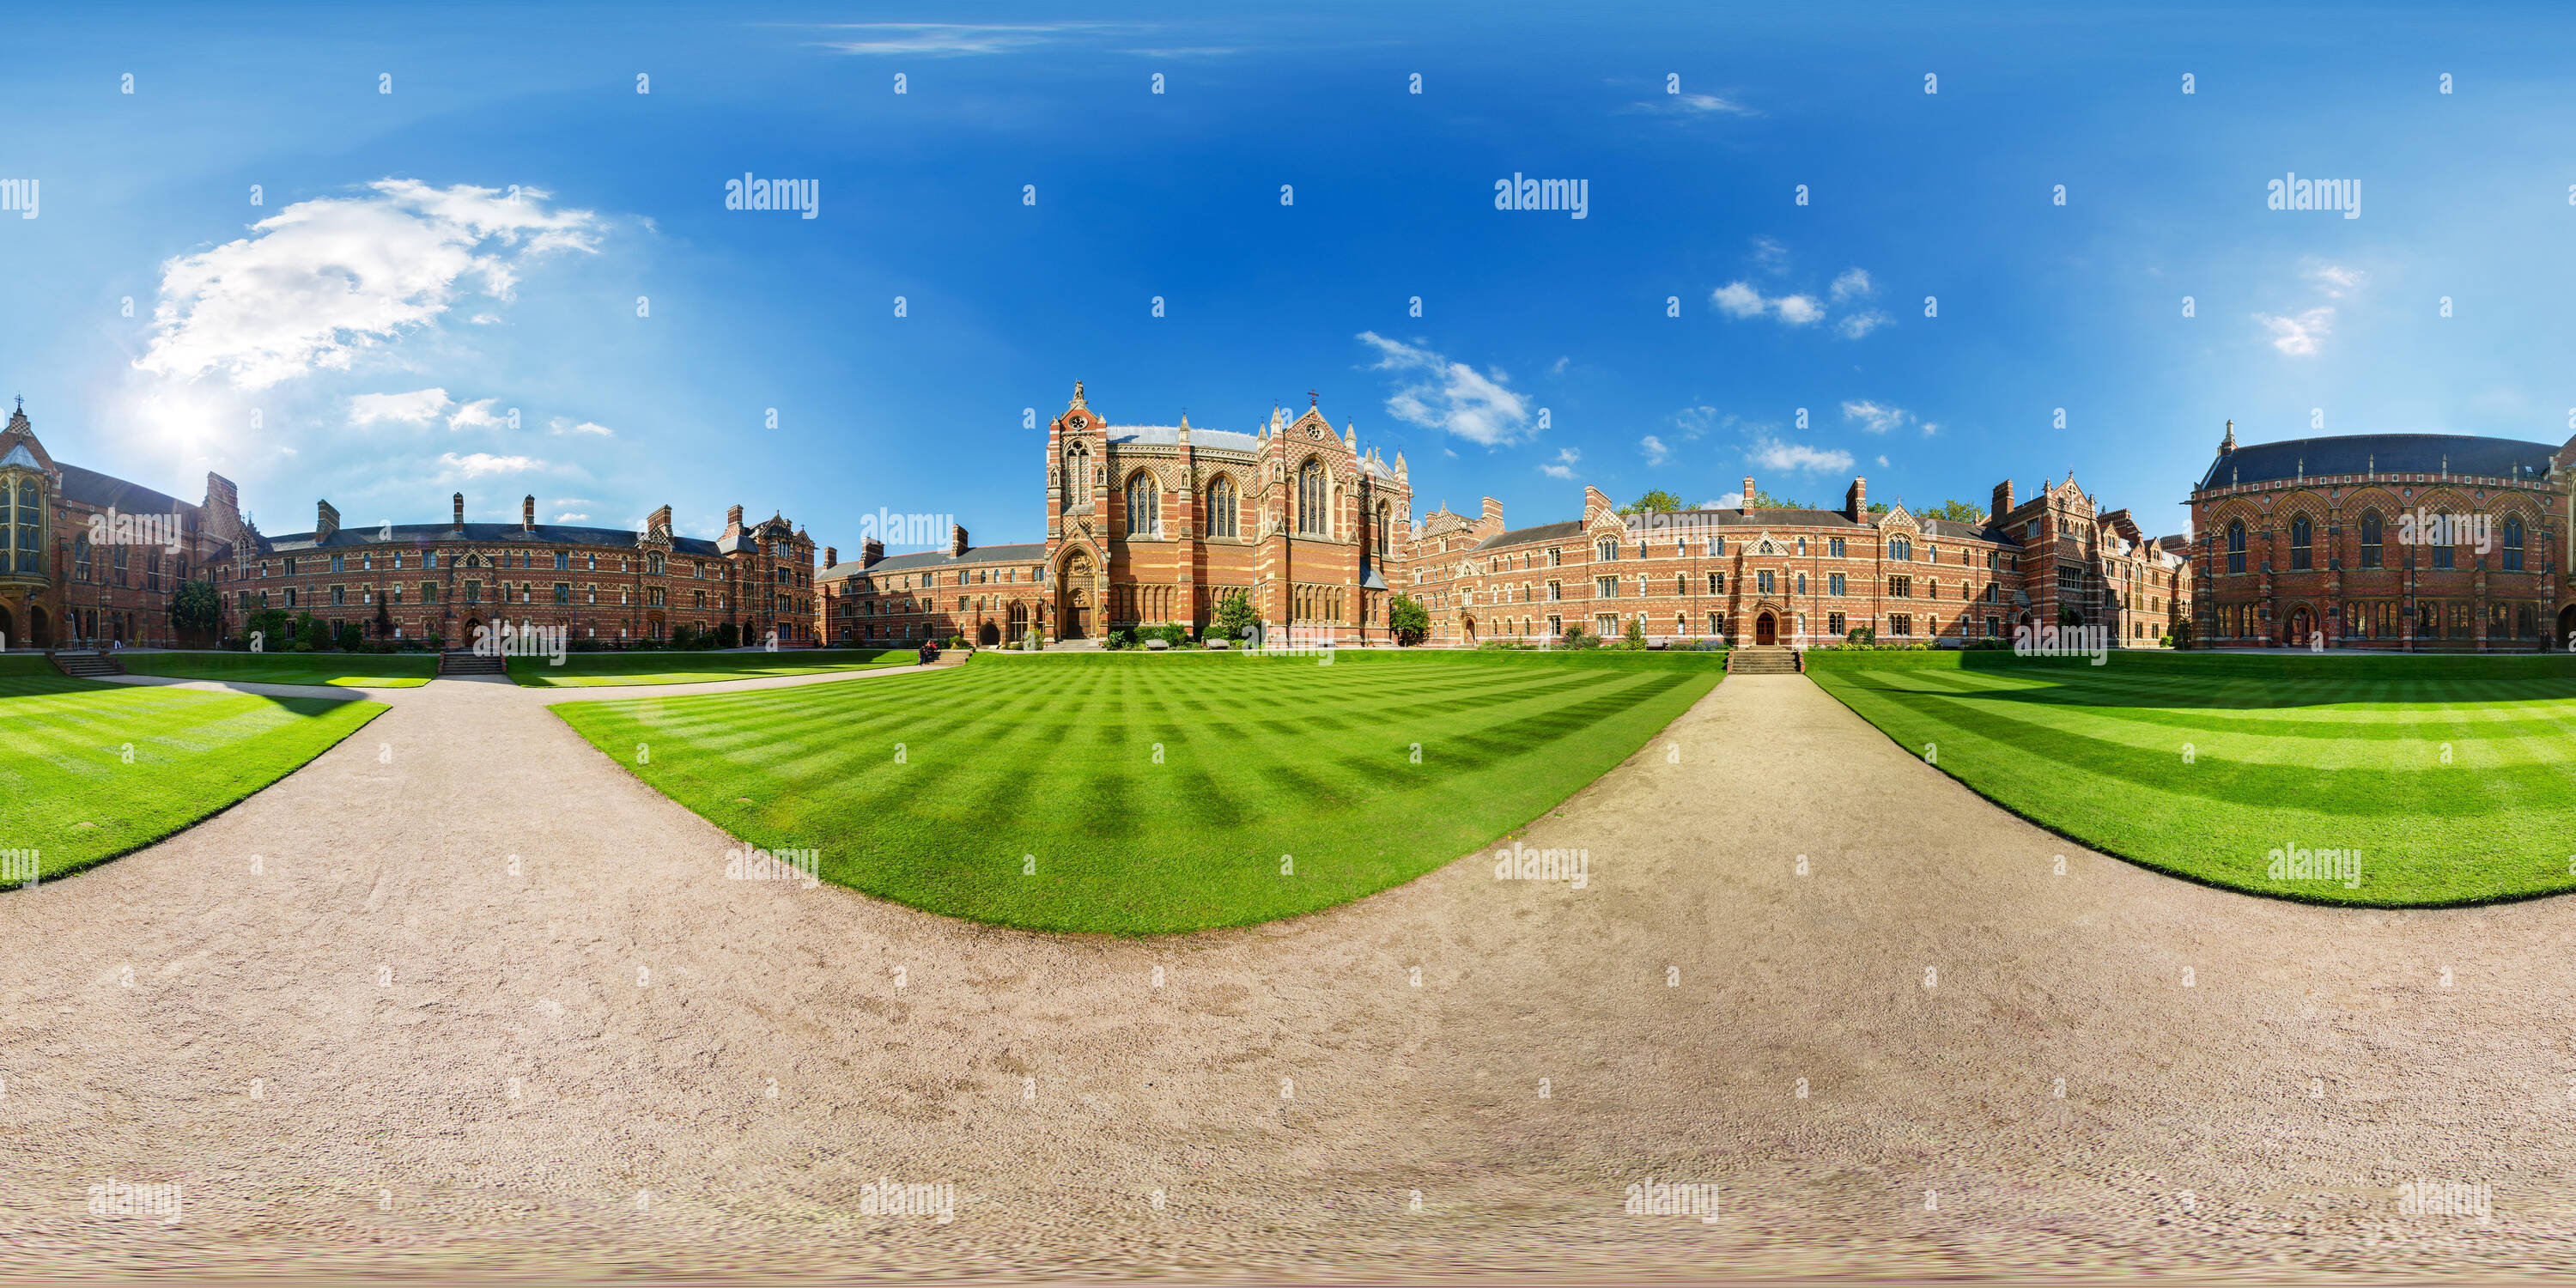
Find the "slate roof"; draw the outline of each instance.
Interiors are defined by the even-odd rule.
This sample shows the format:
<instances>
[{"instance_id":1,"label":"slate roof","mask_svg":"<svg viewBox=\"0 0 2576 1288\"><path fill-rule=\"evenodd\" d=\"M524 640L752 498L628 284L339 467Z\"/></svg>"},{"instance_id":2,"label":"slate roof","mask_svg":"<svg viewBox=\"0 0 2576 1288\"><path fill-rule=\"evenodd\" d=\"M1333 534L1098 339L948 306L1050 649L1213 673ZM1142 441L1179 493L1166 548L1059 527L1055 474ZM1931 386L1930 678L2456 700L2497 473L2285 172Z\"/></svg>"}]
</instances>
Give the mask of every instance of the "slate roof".
<instances>
[{"instance_id":1,"label":"slate roof","mask_svg":"<svg viewBox=\"0 0 2576 1288\"><path fill-rule=\"evenodd\" d=\"M292 552L313 549L354 549L364 547L420 546L448 542L531 544L641 548L637 533L627 529L540 524L530 531L515 523L467 523L460 535L452 523L392 524L389 530L381 525L346 525L322 540L310 532L264 538L262 549L267 552ZM716 542L695 538L673 537L671 554L712 557L720 553Z\"/></svg>"},{"instance_id":2,"label":"slate roof","mask_svg":"<svg viewBox=\"0 0 2576 1288\"><path fill-rule=\"evenodd\" d=\"M1695 527L1752 528L1839 527L1849 529L1868 529L1871 525L1855 522L1842 512L1812 509L1759 509L1749 512L1720 508L1677 512L1666 517L1674 527L1649 533L1660 538L1668 531L1676 536ZM1503 532L1476 545L1477 550L1580 537L1586 529L1582 521L1575 520ZM1976 539L2008 545L2019 544L2002 530L1944 520L1923 520L1925 533L1955 539Z\"/></svg>"},{"instance_id":3,"label":"slate roof","mask_svg":"<svg viewBox=\"0 0 2576 1288\"><path fill-rule=\"evenodd\" d=\"M198 505L180 501L156 490L81 467L57 463L61 472L60 492L67 501L103 508L111 506L124 513L141 514L151 513L197 515Z\"/></svg>"},{"instance_id":4,"label":"slate roof","mask_svg":"<svg viewBox=\"0 0 2576 1288\"><path fill-rule=\"evenodd\" d=\"M2219 453L2194 490L2330 475L2409 473L2546 477L2556 445L2490 437L2425 434L2373 434L2295 439L2239 446L2233 453Z\"/></svg>"},{"instance_id":5,"label":"slate roof","mask_svg":"<svg viewBox=\"0 0 2576 1288\"><path fill-rule=\"evenodd\" d=\"M818 580L831 581L862 575L932 571L955 567L1007 564L1045 564L1047 547L1041 542L971 547L962 555L953 556L943 549L887 557L871 565L849 560L834 565L820 572Z\"/></svg>"},{"instance_id":6,"label":"slate roof","mask_svg":"<svg viewBox=\"0 0 2576 1288\"><path fill-rule=\"evenodd\" d=\"M1177 446L1178 426L1132 426L1114 425L1106 427L1106 439L1111 445ZM1252 453L1258 450L1259 440L1256 435L1230 431L1204 429L1194 426L1191 430L1193 447Z\"/></svg>"}]
</instances>

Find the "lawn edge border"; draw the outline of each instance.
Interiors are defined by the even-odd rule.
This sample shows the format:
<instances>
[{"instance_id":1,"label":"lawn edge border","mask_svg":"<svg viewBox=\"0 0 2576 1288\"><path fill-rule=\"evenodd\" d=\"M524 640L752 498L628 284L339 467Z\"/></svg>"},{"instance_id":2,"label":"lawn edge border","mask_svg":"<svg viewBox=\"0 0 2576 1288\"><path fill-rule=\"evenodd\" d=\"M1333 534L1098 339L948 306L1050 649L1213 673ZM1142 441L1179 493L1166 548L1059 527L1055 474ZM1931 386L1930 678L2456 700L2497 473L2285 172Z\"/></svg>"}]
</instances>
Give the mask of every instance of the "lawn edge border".
<instances>
[{"instance_id":1,"label":"lawn edge border","mask_svg":"<svg viewBox=\"0 0 2576 1288\"><path fill-rule=\"evenodd\" d=\"M1863 724L1895 745L1908 760L1937 773L1992 806L2039 829L2091 851L2144 870L2214 890L2248 897L2331 909L2383 911L2466 909L2521 903L2576 894L2576 884L2557 889L2487 895L2456 899L2391 901L2334 898L2300 893L2278 893L2231 884L2157 862L2123 853L2034 816L1986 792L1935 763L1925 763L1892 734L1852 707L1829 687L1810 679L1811 683Z\"/></svg>"}]
</instances>

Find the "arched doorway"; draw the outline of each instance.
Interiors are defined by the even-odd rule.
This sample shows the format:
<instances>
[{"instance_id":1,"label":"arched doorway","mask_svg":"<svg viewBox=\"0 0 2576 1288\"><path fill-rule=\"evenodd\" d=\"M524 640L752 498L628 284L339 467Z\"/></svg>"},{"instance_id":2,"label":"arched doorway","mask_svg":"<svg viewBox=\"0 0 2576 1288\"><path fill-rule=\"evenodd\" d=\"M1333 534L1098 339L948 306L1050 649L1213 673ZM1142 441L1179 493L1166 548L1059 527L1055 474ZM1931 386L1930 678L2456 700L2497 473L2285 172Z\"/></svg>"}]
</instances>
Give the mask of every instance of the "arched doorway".
<instances>
[{"instance_id":1,"label":"arched doorway","mask_svg":"<svg viewBox=\"0 0 2576 1288\"><path fill-rule=\"evenodd\" d=\"M2558 618L2558 629L2555 647L2562 650L2576 651L2576 603L2571 603L2560 611Z\"/></svg>"},{"instance_id":2,"label":"arched doorway","mask_svg":"<svg viewBox=\"0 0 2576 1288\"><path fill-rule=\"evenodd\" d=\"M1067 640L1088 638L1093 625L1092 617L1095 606L1092 600L1093 565L1087 553L1076 551L1065 560L1060 579L1063 601L1059 614L1060 637Z\"/></svg>"},{"instance_id":3,"label":"arched doorway","mask_svg":"<svg viewBox=\"0 0 2576 1288\"><path fill-rule=\"evenodd\" d=\"M2295 647L2307 646L2315 625L2311 610L2305 604L2294 608L2288 617L2285 638L2288 644Z\"/></svg>"},{"instance_id":4,"label":"arched doorway","mask_svg":"<svg viewBox=\"0 0 2576 1288\"><path fill-rule=\"evenodd\" d=\"M992 620L986 619L979 628L977 638L978 646L991 646L1000 643L1000 630Z\"/></svg>"},{"instance_id":5,"label":"arched doorway","mask_svg":"<svg viewBox=\"0 0 2576 1288\"><path fill-rule=\"evenodd\" d=\"M1462 615L1461 622L1463 637L1467 643L1473 644L1477 642L1477 624L1472 615Z\"/></svg>"},{"instance_id":6,"label":"arched doorway","mask_svg":"<svg viewBox=\"0 0 2576 1288\"><path fill-rule=\"evenodd\" d=\"M29 632L28 643L35 647L42 648L51 647L52 643L50 636L50 620L46 611L41 605L30 605L29 610Z\"/></svg>"},{"instance_id":7,"label":"arched doorway","mask_svg":"<svg viewBox=\"0 0 2576 1288\"><path fill-rule=\"evenodd\" d=\"M456 643L458 647L472 647L479 641L484 627L484 621L478 617L470 617L463 623L461 639Z\"/></svg>"},{"instance_id":8,"label":"arched doorway","mask_svg":"<svg viewBox=\"0 0 2576 1288\"><path fill-rule=\"evenodd\" d=\"M1765 610L1757 616L1755 627L1755 641L1757 645L1768 646L1777 644L1778 628L1777 618L1770 612Z\"/></svg>"}]
</instances>

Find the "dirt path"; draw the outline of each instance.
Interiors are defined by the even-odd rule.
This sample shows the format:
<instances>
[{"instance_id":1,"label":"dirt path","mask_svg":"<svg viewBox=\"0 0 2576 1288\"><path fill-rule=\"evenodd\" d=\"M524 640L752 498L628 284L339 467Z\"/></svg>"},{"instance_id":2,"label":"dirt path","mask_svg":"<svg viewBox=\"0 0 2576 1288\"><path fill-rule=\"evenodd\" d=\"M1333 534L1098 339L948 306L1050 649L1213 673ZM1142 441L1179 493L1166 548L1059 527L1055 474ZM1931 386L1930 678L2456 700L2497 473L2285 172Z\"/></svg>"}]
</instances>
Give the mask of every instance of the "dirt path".
<instances>
[{"instance_id":1,"label":"dirt path","mask_svg":"<svg viewBox=\"0 0 2576 1288\"><path fill-rule=\"evenodd\" d=\"M1353 906L1269 927L1148 942L1034 936L946 922L836 888L725 880L726 837L602 758L541 707L648 693L451 682L371 694L394 708L359 735L248 802L152 849L0 902L0 1266L345 1270L543 1266L558 1276L641 1268L1216 1278L1934 1272L1939 1270L2540 1267L2576 1259L2569 951L2576 907L2564 899L2457 912L2334 912L2201 889L2083 851L2001 813L1914 760L1798 676L1731 678L1646 749L1527 832L1526 845L1588 851L1588 885L1495 879L1490 852ZM2396 1185L2416 1177L2490 1185L2493 1221L2398 1215ZM1623 1188L1644 1179L1718 1184L1720 1219L1622 1214ZM87 1213L89 1187L109 1179L184 1185L181 1221ZM953 1185L955 1220L859 1214L879 1180Z\"/></svg>"}]
</instances>

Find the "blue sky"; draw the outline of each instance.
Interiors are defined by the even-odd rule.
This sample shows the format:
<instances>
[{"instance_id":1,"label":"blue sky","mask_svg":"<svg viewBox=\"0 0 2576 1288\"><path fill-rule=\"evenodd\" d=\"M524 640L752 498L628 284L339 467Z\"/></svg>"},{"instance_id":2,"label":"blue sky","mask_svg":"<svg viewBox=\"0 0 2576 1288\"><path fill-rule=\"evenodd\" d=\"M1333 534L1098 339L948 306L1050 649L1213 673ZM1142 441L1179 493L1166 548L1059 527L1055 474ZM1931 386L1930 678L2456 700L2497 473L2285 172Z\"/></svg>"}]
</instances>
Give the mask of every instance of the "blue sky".
<instances>
[{"instance_id":1,"label":"blue sky","mask_svg":"<svg viewBox=\"0 0 2576 1288\"><path fill-rule=\"evenodd\" d=\"M2548 7L1803 6L1161 6L459 6L85 7L11 14L0 178L40 181L38 218L0 211L0 393L20 393L57 455L196 498L206 468L231 476L268 532L304 531L324 496L353 524L438 519L457 488L477 518L513 517L532 491L545 519L625 526L667 501L684 532L711 533L734 502L848 548L862 511L952 512L984 542L1042 538L1042 427L1080 378L1111 420L1245 429L1315 389L1328 416L1410 463L1418 513L1498 497L1516 526L1572 516L1587 482L1623 501L1656 486L1695 502L1730 499L1748 472L1771 494L1831 505L1859 472L1876 498L1921 506L2066 474L2169 532L2229 417L2244 440L2418 430L2563 441L2576 414L2565 296L2576 233L2575 83L2552 64L2576 17ZM2266 208L2266 182L2289 174L2360 182L2360 217ZM1494 209L1497 178L1583 179L1587 215ZM727 178L814 180L817 216L725 209Z\"/></svg>"}]
</instances>

